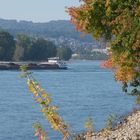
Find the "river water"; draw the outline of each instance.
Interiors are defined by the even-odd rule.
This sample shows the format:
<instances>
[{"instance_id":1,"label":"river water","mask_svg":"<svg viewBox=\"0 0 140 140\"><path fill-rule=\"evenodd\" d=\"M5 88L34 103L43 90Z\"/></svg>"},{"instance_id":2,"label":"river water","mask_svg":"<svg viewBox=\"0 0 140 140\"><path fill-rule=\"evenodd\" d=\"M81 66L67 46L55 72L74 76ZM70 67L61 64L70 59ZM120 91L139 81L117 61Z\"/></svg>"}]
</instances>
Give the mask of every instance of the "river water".
<instances>
[{"instance_id":1,"label":"river water","mask_svg":"<svg viewBox=\"0 0 140 140\"><path fill-rule=\"evenodd\" d=\"M94 121L95 128L97 131L104 127L107 119L109 115L113 114L117 114L121 115L126 113L130 111L135 106L133 97L125 95L121 90L121 87L119 83L115 82L112 71L106 69L102 69L100 66L101 61L73 61L69 63L69 70L49 70L33 71L36 78L47 91L52 94L53 104L59 106L59 111L61 115L69 124L73 132L79 133L84 131L84 123L87 118L91 117ZM52 140L57 140L61 139L61 135L56 132L52 132L47 122L44 117L40 112L40 106L34 102L32 95L28 90L26 83L26 80L19 77L20 73L19 71L0 71L0 140L38 140L34 135L34 130L32 127L33 123L38 120L49 133Z\"/></svg>"}]
</instances>

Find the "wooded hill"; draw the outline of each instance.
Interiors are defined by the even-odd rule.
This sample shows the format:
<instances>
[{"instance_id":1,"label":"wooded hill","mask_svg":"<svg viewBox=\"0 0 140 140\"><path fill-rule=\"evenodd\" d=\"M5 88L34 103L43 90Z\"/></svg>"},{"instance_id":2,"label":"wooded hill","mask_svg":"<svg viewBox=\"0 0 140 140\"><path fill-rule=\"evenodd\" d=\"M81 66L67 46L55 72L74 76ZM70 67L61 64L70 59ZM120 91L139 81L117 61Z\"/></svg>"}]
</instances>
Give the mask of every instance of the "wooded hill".
<instances>
[{"instance_id":1,"label":"wooded hill","mask_svg":"<svg viewBox=\"0 0 140 140\"><path fill-rule=\"evenodd\" d=\"M63 37L70 38L82 41L83 42L93 42L93 38L92 37L88 35L83 38L81 38L81 34L83 33L78 32L75 28L70 22L71 21L64 20L52 21L45 23L35 23L31 21L23 21L11 20L0 19L0 29L3 30L3 29L7 31L13 35L14 36L15 36L20 33L29 34L27 35L38 37L42 37L57 38L62 36Z\"/></svg>"}]
</instances>

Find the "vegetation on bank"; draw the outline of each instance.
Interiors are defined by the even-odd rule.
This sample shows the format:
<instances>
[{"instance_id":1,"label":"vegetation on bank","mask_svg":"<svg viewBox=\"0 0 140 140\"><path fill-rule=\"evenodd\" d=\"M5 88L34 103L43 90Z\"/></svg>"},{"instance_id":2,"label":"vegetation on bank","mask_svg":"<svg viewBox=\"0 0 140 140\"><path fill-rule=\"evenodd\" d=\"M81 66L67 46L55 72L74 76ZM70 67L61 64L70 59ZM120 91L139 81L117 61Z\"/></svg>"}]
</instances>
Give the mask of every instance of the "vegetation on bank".
<instances>
[{"instance_id":1,"label":"vegetation on bank","mask_svg":"<svg viewBox=\"0 0 140 140\"><path fill-rule=\"evenodd\" d=\"M71 57L72 53L71 49L66 46L64 47L59 47L57 46L52 42L43 38L36 38L28 36L23 34L19 34L15 40L14 37L7 32L1 31L0 32L0 61L13 61L11 60L18 61L39 61L46 60L51 57L55 57L57 56L64 60L69 60Z\"/></svg>"},{"instance_id":2,"label":"vegetation on bank","mask_svg":"<svg viewBox=\"0 0 140 140\"><path fill-rule=\"evenodd\" d=\"M0 31L0 61L39 61L46 60L51 57L59 57L60 59L67 60L71 59L71 57L74 59L78 59L97 60L105 60L109 57L108 56L106 53L98 52L92 52L92 47L87 47L86 49L82 47L77 47L75 51L72 46L70 47L64 43L62 43L57 46L52 42L43 38L37 38L33 37L23 34L18 34L16 38L16 39L9 33L8 32ZM72 57L73 52L74 53L77 53L77 56Z\"/></svg>"},{"instance_id":3,"label":"vegetation on bank","mask_svg":"<svg viewBox=\"0 0 140 140\"><path fill-rule=\"evenodd\" d=\"M63 45L61 47L57 48L57 55L60 59L69 60L71 58L72 54L72 50L70 48Z\"/></svg>"},{"instance_id":4,"label":"vegetation on bank","mask_svg":"<svg viewBox=\"0 0 140 140\"><path fill-rule=\"evenodd\" d=\"M15 49L15 45L16 43L12 35L11 35L7 32L0 32L0 60L12 60L12 58L14 55Z\"/></svg>"}]
</instances>

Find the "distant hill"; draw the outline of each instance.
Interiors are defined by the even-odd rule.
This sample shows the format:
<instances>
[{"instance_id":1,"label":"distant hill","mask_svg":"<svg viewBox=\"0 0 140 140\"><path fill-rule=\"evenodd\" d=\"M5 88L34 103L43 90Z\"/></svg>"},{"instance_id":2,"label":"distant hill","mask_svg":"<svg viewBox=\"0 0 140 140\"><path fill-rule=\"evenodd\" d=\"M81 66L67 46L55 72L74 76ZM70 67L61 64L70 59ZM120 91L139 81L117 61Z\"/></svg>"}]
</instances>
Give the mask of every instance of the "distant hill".
<instances>
[{"instance_id":1,"label":"distant hill","mask_svg":"<svg viewBox=\"0 0 140 140\"><path fill-rule=\"evenodd\" d=\"M61 37L70 38L84 42L94 42L94 41L91 36L87 35L87 36L81 38L81 34L83 34L79 32L75 29L74 25L71 24L70 21L64 20L52 21L45 23L36 23L29 21L23 21L11 20L0 19L0 29L5 30L9 32L13 35L15 36L19 33L24 33L32 36L43 37L57 38Z\"/></svg>"}]
</instances>

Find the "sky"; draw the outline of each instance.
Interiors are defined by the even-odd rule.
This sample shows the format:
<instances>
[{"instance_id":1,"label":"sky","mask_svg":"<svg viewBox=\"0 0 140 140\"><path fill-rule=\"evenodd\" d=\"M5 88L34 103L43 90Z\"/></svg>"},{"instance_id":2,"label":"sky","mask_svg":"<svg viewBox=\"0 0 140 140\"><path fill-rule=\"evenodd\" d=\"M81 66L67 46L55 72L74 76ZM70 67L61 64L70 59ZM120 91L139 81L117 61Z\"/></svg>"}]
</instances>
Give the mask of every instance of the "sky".
<instances>
[{"instance_id":1,"label":"sky","mask_svg":"<svg viewBox=\"0 0 140 140\"><path fill-rule=\"evenodd\" d=\"M0 0L0 18L7 19L15 19L19 21L20 20L24 20L36 22L47 22L53 20L66 20L70 19L70 16L65 11L65 7L77 6L80 5L79 0Z\"/></svg>"}]
</instances>

